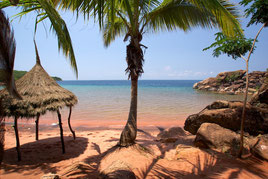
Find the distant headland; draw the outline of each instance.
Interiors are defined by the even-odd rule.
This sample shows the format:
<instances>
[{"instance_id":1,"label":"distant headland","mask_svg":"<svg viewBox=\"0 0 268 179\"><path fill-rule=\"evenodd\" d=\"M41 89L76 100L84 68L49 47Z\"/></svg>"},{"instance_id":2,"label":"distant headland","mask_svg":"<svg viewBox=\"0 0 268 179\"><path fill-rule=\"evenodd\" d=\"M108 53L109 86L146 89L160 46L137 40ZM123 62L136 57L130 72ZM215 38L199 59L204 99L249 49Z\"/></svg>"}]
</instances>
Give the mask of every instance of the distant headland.
<instances>
[{"instance_id":1,"label":"distant headland","mask_svg":"<svg viewBox=\"0 0 268 179\"><path fill-rule=\"evenodd\" d=\"M17 80L19 79L27 73L27 71L23 71L15 70L13 71L14 79ZM59 77L55 77L57 76L53 77L52 78L56 81L61 81L63 80ZM0 85L2 85L3 81L3 76L4 75L0 75ZM1 70L0 73L1 74Z\"/></svg>"},{"instance_id":2,"label":"distant headland","mask_svg":"<svg viewBox=\"0 0 268 179\"><path fill-rule=\"evenodd\" d=\"M235 94L239 94L244 93L246 84L246 79L245 75L246 71L242 70L238 70L236 71L224 72L220 73L215 77L208 78L200 82L194 84L193 88L195 89L202 90L211 91L221 93ZM263 83L263 82L267 80L268 81L268 72L254 71L250 73L249 74L249 93L253 93L257 91Z\"/></svg>"}]
</instances>

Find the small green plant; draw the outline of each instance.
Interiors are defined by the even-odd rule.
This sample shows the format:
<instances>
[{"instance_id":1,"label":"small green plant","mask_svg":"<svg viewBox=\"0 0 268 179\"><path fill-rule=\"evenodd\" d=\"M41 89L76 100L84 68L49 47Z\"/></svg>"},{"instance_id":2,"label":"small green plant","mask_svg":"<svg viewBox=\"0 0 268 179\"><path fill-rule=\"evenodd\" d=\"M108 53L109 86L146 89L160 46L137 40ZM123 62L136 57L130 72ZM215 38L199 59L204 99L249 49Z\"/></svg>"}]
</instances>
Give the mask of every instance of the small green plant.
<instances>
[{"instance_id":1,"label":"small green plant","mask_svg":"<svg viewBox=\"0 0 268 179\"><path fill-rule=\"evenodd\" d=\"M225 82L233 82L237 80L240 76L240 73L236 72L238 73L234 73L229 76L228 76L225 78Z\"/></svg>"},{"instance_id":2,"label":"small green plant","mask_svg":"<svg viewBox=\"0 0 268 179\"><path fill-rule=\"evenodd\" d=\"M259 90L261 86L260 85L256 85L256 88L254 88L258 91Z\"/></svg>"},{"instance_id":3,"label":"small green plant","mask_svg":"<svg viewBox=\"0 0 268 179\"><path fill-rule=\"evenodd\" d=\"M217 86L220 86L221 85L223 80L219 78L217 78L216 81Z\"/></svg>"}]
</instances>

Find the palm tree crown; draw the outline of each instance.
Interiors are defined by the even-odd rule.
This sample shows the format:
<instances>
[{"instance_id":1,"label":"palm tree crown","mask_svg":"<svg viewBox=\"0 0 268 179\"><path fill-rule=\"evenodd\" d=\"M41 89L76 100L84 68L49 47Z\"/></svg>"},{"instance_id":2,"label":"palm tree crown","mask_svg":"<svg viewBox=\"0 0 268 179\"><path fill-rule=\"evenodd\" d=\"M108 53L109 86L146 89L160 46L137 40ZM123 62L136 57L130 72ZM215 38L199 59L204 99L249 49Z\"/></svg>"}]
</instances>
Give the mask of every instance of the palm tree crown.
<instances>
[{"instance_id":1,"label":"palm tree crown","mask_svg":"<svg viewBox=\"0 0 268 179\"><path fill-rule=\"evenodd\" d=\"M107 46L118 36L125 36L124 41L130 40L134 46L138 49L143 46L140 42L142 39L142 35L146 32L169 31L171 30L180 29L184 31L189 31L194 27L211 28L215 27L220 29L226 36L233 36L242 32L240 25L236 18L238 18L237 11L234 5L230 4L227 0L149 0L114 0L110 1L98 0L86 0L88 1L80 0L75 1L65 0L60 1L61 8L70 8L78 13L83 13L85 18L93 16L99 21L100 28L103 33L104 45ZM127 72L133 71L138 75L143 72L142 67L142 63L136 61L133 67L128 66ZM144 56L141 53L140 58ZM128 58L127 61L132 62Z\"/></svg>"}]
</instances>

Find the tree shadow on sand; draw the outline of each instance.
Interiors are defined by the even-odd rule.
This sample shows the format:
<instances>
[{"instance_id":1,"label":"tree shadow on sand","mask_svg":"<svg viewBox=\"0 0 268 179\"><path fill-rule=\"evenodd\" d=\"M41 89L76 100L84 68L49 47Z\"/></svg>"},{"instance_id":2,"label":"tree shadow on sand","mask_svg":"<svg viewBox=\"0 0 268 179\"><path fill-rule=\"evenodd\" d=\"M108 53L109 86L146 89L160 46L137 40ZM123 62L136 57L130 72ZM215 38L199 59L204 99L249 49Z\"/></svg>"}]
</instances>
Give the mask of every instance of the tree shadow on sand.
<instances>
[{"instance_id":1,"label":"tree shadow on sand","mask_svg":"<svg viewBox=\"0 0 268 179\"><path fill-rule=\"evenodd\" d=\"M142 175L142 178L153 176L157 178L187 178L191 179L196 178L196 179L201 178L222 178L224 173L224 178L232 179L239 178L244 178L240 175L243 171L243 177L247 176L249 178L248 174L250 173L261 178L267 178L268 176L266 172L255 166L257 161L261 166L262 161L253 157L252 157L246 161L240 161L235 159L227 161L224 161L216 157L207 154L202 161L200 156L198 155L194 163L188 160L184 160L184 165L188 164L192 165L190 172L182 170L176 170L167 167L160 162L156 163L155 162L153 166L149 166L150 172L142 172L148 175Z\"/></svg>"},{"instance_id":2,"label":"tree shadow on sand","mask_svg":"<svg viewBox=\"0 0 268 179\"><path fill-rule=\"evenodd\" d=\"M75 164L66 170L62 175L66 177L77 178L87 178L94 179L99 177L99 169L101 161L108 155L111 153L115 152L116 150L120 150L120 147L117 145L112 147L105 151L106 152L101 153L99 145L93 142L91 147L99 154L91 156L87 158L83 161L76 164Z\"/></svg>"},{"instance_id":3,"label":"tree shadow on sand","mask_svg":"<svg viewBox=\"0 0 268 179\"><path fill-rule=\"evenodd\" d=\"M17 153L15 147L7 150L5 150L5 154L3 162L0 169L3 169L4 173L11 173L15 172L20 173L29 170L29 175L33 175L31 169L35 169L38 168L44 173L52 172L56 173L57 171L55 167L51 167L51 164L59 162L65 160L77 157L85 151L87 147L88 143L88 138L78 137L74 141L72 137L68 137L66 136L64 137L66 153L62 154L60 137L56 137L44 139L21 145L21 151L22 161L18 162L17 159ZM36 173L37 176L40 173Z\"/></svg>"},{"instance_id":4,"label":"tree shadow on sand","mask_svg":"<svg viewBox=\"0 0 268 179\"><path fill-rule=\"evenodd\" d=\"M246 160L240 160L228 155L211 150L200 150L192 146L193 138L181 137L174 143L162 143L154 136L147 132L142 130L138 130L138 134L142 136L142 140L137 138L137 144L130 149L137 150L144 152L150 153L149 158L152 161L145 167L136 168L135 173L137 178L190 178L188 179L197 178L220 178L223 173L225 178L237 178L249 174L263 178L267 178L268 173L256 166L261 165L263 161L252 157ZM114 146L108 149L104 152L101 152L100 147L97 143L92 143L90 148L96 150L97 154L90 156L83 161L76 164L66 172L63 176L74 178L89 178L93 179L98 177L100 173L100 166L102 161L107 160L110 155L117 152L116 156L119 156L118 160L121 160L120 155L120 151L126 151L118 146ZM173 161L167 161L167 153L176 148L178 145L187 149L193 149L198 151L190 160L187 156L185 157L180 156L177 160L174 157ZM157 146L160 152L160 155L151 154L150 145ZM112 142L120 140L117 138L113 138L105 142ZM180 168L176 167L172 167L172 165L182 166ZM137 153L131 153L134 154L140 155Z\"/></svg>"},{"instance_id":5,"label":"tree shadow on sand","mask_svg":"<svg viewBox=\"0 0 268 179\"><path fill-rule=\"evenodd\" d=\"M189 160L185 158L174 159L174 165L181 165L181 168L186 168L186 170L178 170L166 165L167 161L164 161L166 155L170 150L175 149L178 145L183 144L187 148L193 147L193 140L182 137L179 140L172 144L166 144L156 143L156 145L161 152L161 154L153 159L151 163L145 168L139 170L138 175L142 178L148 178L152 177L159 178L190 178L188 179L197 178L221 178L221 174L226 172L227 178L238 178L243 171L245 177L245 172L250 173L261 178L268 178L268 173L256 165L262 165L263 161L252 156L245 160L236 159L235 157L212 150L200 150L203 152L202 156L198 154L195 159ZM155 140L156 138L145 131L139 130L144 135L146 135L148 139ZM139 143L144 146L148 145L148 142L139 140ZM190 169L190 171L187 171L187 167Z\"/></svg>"}]
</instances>

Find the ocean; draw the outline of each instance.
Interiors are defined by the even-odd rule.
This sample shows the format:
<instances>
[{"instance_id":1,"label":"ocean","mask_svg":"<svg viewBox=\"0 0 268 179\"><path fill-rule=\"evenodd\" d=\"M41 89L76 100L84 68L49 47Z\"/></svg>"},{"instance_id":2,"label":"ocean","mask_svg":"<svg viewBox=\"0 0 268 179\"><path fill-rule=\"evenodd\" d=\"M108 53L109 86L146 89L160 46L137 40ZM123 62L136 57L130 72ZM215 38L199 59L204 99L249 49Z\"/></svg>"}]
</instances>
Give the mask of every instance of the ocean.
<instances>
[{"instance_id":1,"label":"ocean","mask_svg":"<svg viewBox=\"0 0 268 179\"><path fill-rule=\"evenodd\" d=\"M214 101L219 100L242 100L243 96L241 95L215 94L217 93L200 91L192 89L193 84L200 80L139 80L138 89L138 124L148 125L152 123L171 124L178 122L182 122L190 115L198 112ZM98 81L93 80L87 81L75 80L77 81L58 81L59 85L73 92L78 98L78 104L73 108L72 119L73 123L79 122L82 126L88 123L94 123L94 125L106 125L104 124L115 125L124 124L127 119L130 103L130 81L126 80L102 80ZM57 122L57 114L48 114L43 116ZM68 109L62 109L63 118L66 120L68 115Z\"/></svg>"}]
</instances>

